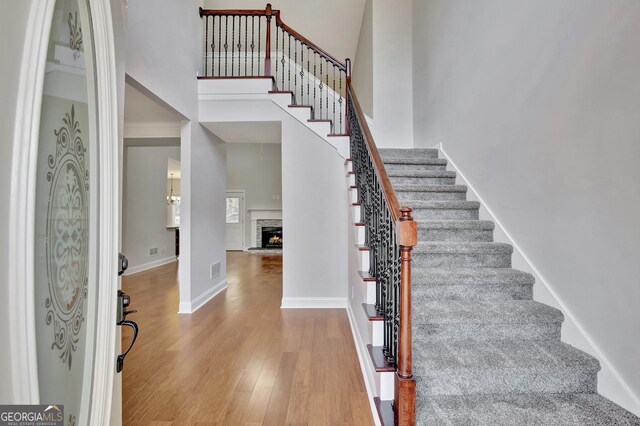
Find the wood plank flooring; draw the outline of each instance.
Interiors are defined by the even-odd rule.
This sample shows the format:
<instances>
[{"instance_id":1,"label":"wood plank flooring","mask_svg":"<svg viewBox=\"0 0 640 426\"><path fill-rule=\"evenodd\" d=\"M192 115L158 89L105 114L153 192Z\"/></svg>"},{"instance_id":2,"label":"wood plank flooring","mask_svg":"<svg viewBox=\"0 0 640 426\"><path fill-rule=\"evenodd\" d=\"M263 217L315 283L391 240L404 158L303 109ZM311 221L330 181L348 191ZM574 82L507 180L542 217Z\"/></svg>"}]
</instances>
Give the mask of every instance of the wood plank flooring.
<instances>
[{"instance_id":1,"label":"wood plank flooring","mask_svg":"<svg viewBox=\"0 0 640 426\"><path fill-rule=\"evenodd\" d=\"M192 315L177 315L178 301L177 263L171 264L123 278L123 289L132 296L132 308L139 312L129 317L141 325L138 341L126 360L123 375L123 425L369 425L373 422L346 311L339 309L280 309L282 280L282 256L229 252L227 258L229 288ZM130 332L123 330L123 348L128 346Z\"/></svg>"}]
</instances>

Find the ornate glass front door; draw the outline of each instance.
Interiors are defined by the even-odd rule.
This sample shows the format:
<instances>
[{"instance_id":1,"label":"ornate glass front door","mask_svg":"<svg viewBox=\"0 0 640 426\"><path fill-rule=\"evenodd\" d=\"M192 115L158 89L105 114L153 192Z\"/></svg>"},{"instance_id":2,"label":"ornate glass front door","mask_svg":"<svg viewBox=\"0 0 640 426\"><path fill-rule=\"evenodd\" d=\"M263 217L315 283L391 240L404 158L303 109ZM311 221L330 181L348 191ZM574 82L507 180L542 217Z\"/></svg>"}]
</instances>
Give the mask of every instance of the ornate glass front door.
<instances>
[{"instance_id":1,"label":"ornate glass front door","mask_svg":"<svg viewBox=\"0 0 640 426\"><path fill-rule=\"evenodd\" d=\"M40 403L45 404L64 404L65 425L87 425L91 393L97 276L96 271L98 206L96 201L98 156L97 151L97 109L92 38L89 6L87 0L57 0L49 39L41 113L36 178L35 225L35 317Z\"/></svg>"}]
</instances>

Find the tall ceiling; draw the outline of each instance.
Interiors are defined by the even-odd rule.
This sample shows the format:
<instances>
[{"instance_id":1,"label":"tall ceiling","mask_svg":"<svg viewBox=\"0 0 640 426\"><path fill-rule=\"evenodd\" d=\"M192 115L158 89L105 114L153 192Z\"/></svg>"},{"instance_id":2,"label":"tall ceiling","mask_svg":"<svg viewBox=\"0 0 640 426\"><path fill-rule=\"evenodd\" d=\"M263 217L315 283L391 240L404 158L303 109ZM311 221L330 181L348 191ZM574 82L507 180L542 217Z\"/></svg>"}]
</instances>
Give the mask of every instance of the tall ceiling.
<instances>
[{"instance_id":1,"label":"tall ceiling","mask_svg":"<svg viewBox=\"0 0 640 426\"><path fill-rule=\"evenodd\" d=\"M360 29L366 0L270 0L273 8L281 10L281 18L289 26L341 61L347 58L355 59ZM268 0L204 0L204 8L215 9L264 9Z\"/></svg>"}]
</instances>

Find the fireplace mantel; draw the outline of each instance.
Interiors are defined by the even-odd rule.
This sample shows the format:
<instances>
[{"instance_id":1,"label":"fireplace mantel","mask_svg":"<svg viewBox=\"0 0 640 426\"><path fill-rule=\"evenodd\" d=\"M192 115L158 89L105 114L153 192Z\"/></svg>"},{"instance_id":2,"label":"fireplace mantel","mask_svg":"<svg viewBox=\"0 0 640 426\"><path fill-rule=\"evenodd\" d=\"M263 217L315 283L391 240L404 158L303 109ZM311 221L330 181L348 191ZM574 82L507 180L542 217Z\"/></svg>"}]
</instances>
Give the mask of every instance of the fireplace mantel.
<instances>
[{"instance_id":1,"label":"fireplace mantel","mask_svg":"<svg viewBox=\"0 0 640 426\"><path fill-rule=\"evenodd\" d=\"M277 220L282 221L282 209L248 209L249 214L250 218L251 239L251 243L250 247L257 247L257 220Z\"/></svg>"}]
</instances>

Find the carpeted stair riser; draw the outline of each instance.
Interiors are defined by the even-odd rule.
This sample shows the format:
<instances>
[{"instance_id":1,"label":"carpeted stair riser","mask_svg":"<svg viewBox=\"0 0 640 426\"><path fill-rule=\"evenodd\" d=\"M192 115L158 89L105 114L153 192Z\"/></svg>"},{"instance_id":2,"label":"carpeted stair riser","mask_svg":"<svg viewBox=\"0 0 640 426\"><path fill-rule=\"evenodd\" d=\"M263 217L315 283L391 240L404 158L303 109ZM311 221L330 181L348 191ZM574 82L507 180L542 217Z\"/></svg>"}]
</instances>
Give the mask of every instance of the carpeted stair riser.
<instances>
[{"instance_id":1,"label":"carpeted stair riser","mask_svg":"<svg viewBox=\"0 0 640 426\"><path fill-rule=\"evenodd\" d=\"M594 394L548 394L535 393L531 394L497 395L458 395L434 396L417 400L417 414L416 424L422 426L463 425L486 426L542 425L585 426L604 426L608 425L625 426L640 426L640 419L600 395Z\"/></svg>"},{"instance_id":2,"label":"carpeted stair riser","mask_svg":"<svg viewBox=\"0 0 640 426\"><path fill-rule=\"evenodd\" d=\"M398 149L382 148L378 150L381 157L384 161L390 158L432 158L438 158L438 149Z\"/></svg>"},{"instance_id":3,"label":"carpeted stair riser","mask_svg":"<svg viewBox=\"0 0 640 426\"><path fill-rule=\"evenodd\" d=\"M466 199L466 193L462 192L445 192L441 191L437 192L420 191L422 192L412 191L396 191L399 202L404 205L411 206L413 201L419 200L420 201L449 201L453 200L458 201L462 201Z\"/></svg>"},{"instance_id":4,"label":"carpeted stair riser","mask_svg":"<svg viewBox=\"0 0 640 426\"><path fill-rule=\"evenodd\" d=\"M560 334L561 323L547 323L513 324L500 323L496 324L413 324L413 340L414 344L429 343L440 341L462 340L477 341L488 341L511 340L515 339L522 340L551 340L560 338Z\"/></svg>"},{"instance_id":5,"label":"carpeted stair riser","mask_svg":"<svg viewBox=\"0 0 640 426\"><path fill-rule=\"evenodd\" d=\"M455 185L455 177L439 176L435 176L431 177L427 176L393 176L389 175L392 185L414 184L433 185Z\"/></svg>"},{"instance_id":6,"label":"carpeted stair riser","mask_svg":"<svg viewBox=\"0 0 640 426\"><path fill-rule=\"evenodd\" d=\"M402 163L398 162L392 163L385 163L385 168L387 172L401 171L426 170L435 170L442 171L446 170L446 162L442 163L413 164Z\"/></svg>"},{"instance_id":7,"label":"carpeted stair riser","mask_svg":"<svg viewBox=\"0 0 640 426\"><path fill-rule=\"evenodd\" d=\"M479 220L479 209L477 208L464 209L458 208L443 208L431 209L415 208L412 213L414 220L418 221L437 220Z\"/></svg>"},{"instance_id":8,"label":"carpeted stair riser","mask_svg":"<svg viewBox=\"0 0 640 426\"><path fill-rule=\"evenodd\" d=\"M474 241L489 242L493 241L493 230L473 229L430 229L418 228L418 241L446 241L455 242Z\"/></svg>"},{"instance_id":9,"label":"carpeted stair riser","mask_svg":"<svg viewBox=\"0 0 640 426\"><path fill-rule=\"evenodd\" d=\"M419 303L420 309L413 311L413 341L418 343L454 340L484 341L513 340L552 340L560 338L560 328L564 317L559 310L533 301L453 301L429 300Z\"/></svg>"},{"instance_id":10,"label":"carpeted stair riser","mask_svg":"<svg viewBox=\"0 0 640 426\"><path fill-rule=\"evenodd\" d=\"M597 391L597 371L583 367L550 367L530 368L525 367L515 368L471 369L441 370L423 374L415 374L418 390L418 398L436 395L483 394L508 393L530 393L534 392L557 393L591 393Z\"/></svg>"},{"instance_id":11,"label":"carpeted stair riser","mask_svg":"<svg viewBox=\"0 0 640 426\"><path fill-rule=\"evenodd\" d=\"M412 267L417 269L420 268L456 268L460 267L467 268L511 268L511 255L504 253L419 253L417 252L412 255Z\"/></svg>"},{"instance_id":12,"label":"carpeted stair riser","mask_svg":"<svg viewBox=\"0 0 640 426\"><path fill-rule=\"evenodd\" d=\"M600 367L598 361L585 353L558 341L514 341L475 342L471 341L450 341L415 344L413 352L413 373L417 378L419 394L424 397L428 395L499 394L540 392L563 393L576 393L594 392L596 388L596 377Z\"/></svg>"},{"instance_id":13,"label":"carpeted stair riser","mask_svg":"<svg viewBox=\"0 0 640 426\"><path fill-rule=\"evenodd\" d=\"M523 285L519 284L492 284L488 285L460 284L436 285L421 285L412 279L412 299L414 307L420 306L423 300L468 300L487 301L510 300L531 300L533 295L532 284Z\"/></svg>"}]
</instances>

